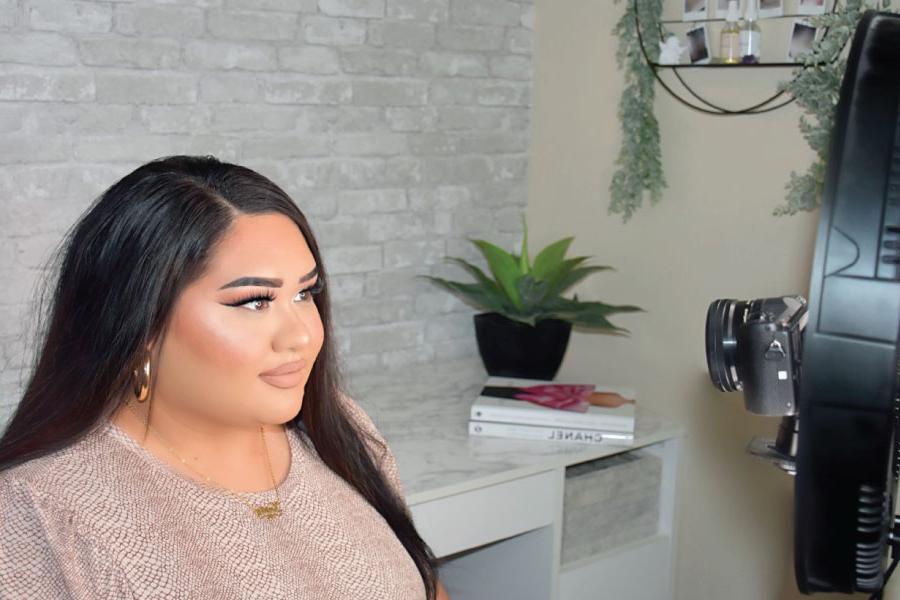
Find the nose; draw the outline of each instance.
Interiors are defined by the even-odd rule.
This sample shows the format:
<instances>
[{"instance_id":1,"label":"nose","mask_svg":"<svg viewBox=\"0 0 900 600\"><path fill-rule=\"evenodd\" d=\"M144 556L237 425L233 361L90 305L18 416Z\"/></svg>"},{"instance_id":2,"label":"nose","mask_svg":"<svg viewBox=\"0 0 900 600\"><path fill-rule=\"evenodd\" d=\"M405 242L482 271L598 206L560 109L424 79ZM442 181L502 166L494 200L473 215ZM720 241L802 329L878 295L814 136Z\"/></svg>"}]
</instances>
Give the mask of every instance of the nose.
<instances>
[{"instance_id":1,"label":"nose","mask_svg":"<svg viewBox=\"0 0 900 600\"><path fill-rule=\"evenodd\" d=\"M307 315L305 311L292 307L279 311L279 324L273 339L273 347L274 351L299 350L309 345L311 338L311 327L308 320L314 317L311 314Z\"/></svg>"}]
</instances>

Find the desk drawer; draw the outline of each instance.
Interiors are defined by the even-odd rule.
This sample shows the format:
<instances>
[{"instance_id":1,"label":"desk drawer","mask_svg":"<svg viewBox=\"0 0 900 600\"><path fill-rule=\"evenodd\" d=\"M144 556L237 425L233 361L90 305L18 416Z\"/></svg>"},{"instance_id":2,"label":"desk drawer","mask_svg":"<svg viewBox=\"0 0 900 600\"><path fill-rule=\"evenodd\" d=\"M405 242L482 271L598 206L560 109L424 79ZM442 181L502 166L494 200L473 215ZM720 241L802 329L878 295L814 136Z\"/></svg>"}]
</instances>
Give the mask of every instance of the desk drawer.
<instances>
[{"instance_id":1,"label":"desk drawer","mask_svg":"<svg viewBox=\"0 0 900 600\"><path fill-rule=\"evenodd\" d=\"M559 506L558 495L561 491L562 477L558 471L547 471L541 473L410 506L417 530L438 558L526 532L552 523Z\"/></svg>"},{"instance_id":2,"label":"desk drawer","mask_svg":"<svg viewBox=\"0 0 900 600\"><path fill-rule=\"evenodd\" d=\"M565 483L561 561L564 566L628 543L654 535L658 532L660 491L662 476L662 459L639 449L608 457L584 462L567 468Z\"/></svg>"}]
</instances>

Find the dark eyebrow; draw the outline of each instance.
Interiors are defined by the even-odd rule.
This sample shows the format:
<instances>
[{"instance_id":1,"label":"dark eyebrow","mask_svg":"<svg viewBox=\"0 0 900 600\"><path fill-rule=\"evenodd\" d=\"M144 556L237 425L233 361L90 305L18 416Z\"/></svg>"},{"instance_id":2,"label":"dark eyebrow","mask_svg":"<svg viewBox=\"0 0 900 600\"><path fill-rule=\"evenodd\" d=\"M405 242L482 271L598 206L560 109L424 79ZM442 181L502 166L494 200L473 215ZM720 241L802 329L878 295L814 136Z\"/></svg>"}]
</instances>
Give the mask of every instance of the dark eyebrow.
<instances>
[{"instance_id":1,"label":"dark eyebrow","mask_svg":"<svg viewBox=\"0 0 900 600\"><path fill-rule=\"evenodd\" d=\"M283 280L279 278L266 278L254 276L245 276L232 281L220 287L220 290L234 287L253 286L282 287ZM317 265L308 273L300 278L298 283L302 283L315 277L318 273Z\"/></svg>"}]
</instances>

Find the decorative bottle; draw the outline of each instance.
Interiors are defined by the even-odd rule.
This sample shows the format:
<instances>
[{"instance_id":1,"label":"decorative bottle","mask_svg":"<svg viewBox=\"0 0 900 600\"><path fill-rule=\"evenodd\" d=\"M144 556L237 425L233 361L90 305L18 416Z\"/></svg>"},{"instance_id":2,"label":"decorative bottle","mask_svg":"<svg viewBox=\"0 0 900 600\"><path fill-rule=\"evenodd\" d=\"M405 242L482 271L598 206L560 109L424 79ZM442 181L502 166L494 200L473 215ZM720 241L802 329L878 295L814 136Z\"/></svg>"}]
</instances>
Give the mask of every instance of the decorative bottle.
<instances>
[{"instance_id":1,"label":"decorative bottle","mask_svg":"<svg viewBox=\"0 0 900 600\"><path fill-rule=\"evenodd\" d=\"M726 18L726 23L720 34L720 50L719 54L721 62L727 64L738 64L741 60L741 45L740 43L741 31L738 25L739 13L738 0L730 0L728 3L728 10Z\"/></svg>"},{"instance_id":2,"label":"decorative bottle","mask_svg":"<svg viewBox=\"0 0 900 600\"><path fill-rule=\"evenodd\" d=\"M761 31L758 24L758 0L747 0L746 10L743 22L740 27L740 46L741 62L745 64L754 64L759 63L760 57L761 35Z\"/></svg>"}]
</instances>

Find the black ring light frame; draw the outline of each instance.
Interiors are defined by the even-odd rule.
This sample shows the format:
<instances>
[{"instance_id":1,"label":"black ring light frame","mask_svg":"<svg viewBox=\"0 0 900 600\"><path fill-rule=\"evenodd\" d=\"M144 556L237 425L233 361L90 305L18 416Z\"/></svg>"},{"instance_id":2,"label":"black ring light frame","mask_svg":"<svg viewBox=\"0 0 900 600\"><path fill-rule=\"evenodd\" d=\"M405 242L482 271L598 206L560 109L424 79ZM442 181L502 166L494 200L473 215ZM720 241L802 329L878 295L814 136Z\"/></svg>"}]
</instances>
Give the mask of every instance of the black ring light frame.
<instances>
[{"instance_id":1,"label":"black ring light frame","mask_svg":"<svg viewBox=\"0 0 900 600\"><path fill-rule=\"evenodd\" d=\"M867 11L860 21L852 41L835 115L809 290L809 319L804 335L799 396L799 439L796 460L794 523L796 580L801 593L872 591L880 598L887 577L900 558L900 529L894 515L900 469L900 402L898 398L898 371L900 367L900 109L900 14ZM894 556L891 568L884 570L888 551Z\"/></svg>"}]
</instances>

